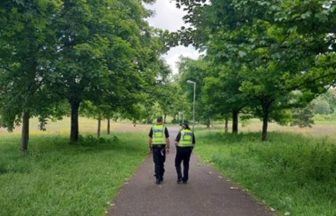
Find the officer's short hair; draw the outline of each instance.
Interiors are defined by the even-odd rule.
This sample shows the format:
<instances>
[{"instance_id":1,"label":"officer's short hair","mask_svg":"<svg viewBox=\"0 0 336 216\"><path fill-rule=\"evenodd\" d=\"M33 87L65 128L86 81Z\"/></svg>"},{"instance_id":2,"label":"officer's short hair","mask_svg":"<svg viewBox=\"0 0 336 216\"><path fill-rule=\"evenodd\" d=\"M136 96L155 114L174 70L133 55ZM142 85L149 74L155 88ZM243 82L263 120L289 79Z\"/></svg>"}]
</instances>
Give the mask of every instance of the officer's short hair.
<instances>
[{"instance_id":1,"label":"officer's short hair","mask_svg":"<svg viewBox=\"0 0 336 216\"><path fill-rule=\"evenodd\" d=\"M184 128L189 129L189 122L188 121L184 121L182 125L183 125Z\"/></svg>"},{"instance_id":2,"label":"officer's short hair","mask_svg":"<svg viewBox=\"0 0 336 216\"><path fill-rule=\"evenodd\" d=\"M157 116L157 122L160 123L164 120L163 119L160 115L158 118Z\"/></svg>"}]
</instances>

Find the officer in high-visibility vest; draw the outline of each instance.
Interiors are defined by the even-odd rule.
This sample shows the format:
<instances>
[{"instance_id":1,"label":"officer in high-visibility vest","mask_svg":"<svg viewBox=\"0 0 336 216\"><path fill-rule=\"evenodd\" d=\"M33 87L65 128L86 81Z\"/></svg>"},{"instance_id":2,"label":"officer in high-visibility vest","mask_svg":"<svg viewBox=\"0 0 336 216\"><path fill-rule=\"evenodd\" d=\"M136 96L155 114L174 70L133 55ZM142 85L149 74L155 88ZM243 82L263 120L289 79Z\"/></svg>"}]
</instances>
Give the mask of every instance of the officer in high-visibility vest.
<instances>
[{"instance_id":1,"label":"officer in high-visibility vest","mask_svg":"<svg viewBox=\"0 0 336 216\"><path fill-rule=\"evenodd\" d=\"M189 169L189 164L190 158L193 148L195 144L195 138L194 134L189 127L188 123L186 122L182 124L182 129L178 134L175 141L176 141L176 151L175 164L177 175L177 182L178 184L182 183L186 184L188 180L189 176L188 177ZM183 174L182 176L181 168L181 164L183 161Z\"/></svg>"},{"instance_id":2,"label":"officer in high-visibility vest","mask_svg":"<svg viewBox=\"0 0 336 216\"><path fill-rule=\"evenodd\" d=\"M169 152L169 145L170 147L168 130L163 124L162 117L158 117L157 120L157 124L153 125L149 133L149 148L153 155L153 159L155 166L155 170L156 184L160 184L162 183L165 170L164 168L164 164L166 156L166 151Z\"/></svg>"}]
</instances>

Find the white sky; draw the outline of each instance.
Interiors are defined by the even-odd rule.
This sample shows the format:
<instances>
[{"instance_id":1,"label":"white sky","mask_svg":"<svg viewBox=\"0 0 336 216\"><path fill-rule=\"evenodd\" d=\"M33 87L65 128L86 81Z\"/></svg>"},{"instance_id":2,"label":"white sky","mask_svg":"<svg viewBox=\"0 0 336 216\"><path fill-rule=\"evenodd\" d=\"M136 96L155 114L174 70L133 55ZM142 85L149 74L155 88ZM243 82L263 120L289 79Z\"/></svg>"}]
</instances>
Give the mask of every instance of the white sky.
<instances>
[{"instance_id":1,"label":"white sky","mask_svg":"<svg viewBox=\"0 0 336 216\"><path fill-rule=\"evenodd\" d=\"M149 24L154 27L164 29L171 31L175 31L179 29L184 23L182 18L184 15L184 11L180 10L175 7L175 3L168 0L157 0L156 3L146 6L150 9L155 11L154 15L148 19ZM198 59L199 53L191 46L187 47L181 46L177 46L179 47L172 48L163 57L172 69L174 74L178 72L177 63L181 55L185 57L189 57L194 59Z\"/></svg>"}]
</instances>

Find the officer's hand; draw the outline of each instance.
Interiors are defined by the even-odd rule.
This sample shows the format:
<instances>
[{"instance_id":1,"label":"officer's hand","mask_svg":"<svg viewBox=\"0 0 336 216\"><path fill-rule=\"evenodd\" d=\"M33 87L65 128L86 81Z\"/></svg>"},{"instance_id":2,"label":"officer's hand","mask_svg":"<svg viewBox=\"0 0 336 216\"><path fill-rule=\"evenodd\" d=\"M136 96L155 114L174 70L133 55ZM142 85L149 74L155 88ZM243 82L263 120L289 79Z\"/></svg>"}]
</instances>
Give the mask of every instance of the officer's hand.
<instances>
[{"instance_id":1,"label":"officer's hand","mask_svg":"<svg viewBox=\"0 0 336 216\"><path fill-rule=\"evenodd\" d=\"M166 148L166 152L168 155L169 151L169 148Z\"/></svg>"}]
</instances>

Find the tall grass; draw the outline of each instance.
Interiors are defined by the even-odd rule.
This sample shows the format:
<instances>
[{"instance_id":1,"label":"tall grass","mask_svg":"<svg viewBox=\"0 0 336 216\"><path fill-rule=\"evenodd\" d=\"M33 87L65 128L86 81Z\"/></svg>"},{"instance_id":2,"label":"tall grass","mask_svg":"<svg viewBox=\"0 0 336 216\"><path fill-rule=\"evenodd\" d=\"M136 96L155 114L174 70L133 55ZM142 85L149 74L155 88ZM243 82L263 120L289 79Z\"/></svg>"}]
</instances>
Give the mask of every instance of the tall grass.
<instances>
[{"instance_id":1,"label":"tall grass","mask_svg":"<svg viewBox=\"0 0 336 216\"><path fill-rule=\"evenodd\" d=\"M320 124L334 124L336 120L336 113L332 113L334 114L324 115L318 114L314 116L314 121L318 122Z\"/></svg>"},{"instance_id":2,"label":"tall grass","mask_svg":"<svg viewBox=\"0 0 336 216\"><path fill-rule=\"evenodd\" d=\"M118 134L114 136L98 139L91 137L82 138L79 145L68 145L68 137L52 136L32 136L28 155L22 156L19 151L19 136L2 136L0 142L0 215L98 215L103 215L105 210L109 208L109 203L125 180L131 176L138 165L142 162L146 155L145 135L138 133L133 134Z\"/></svg>"},{"instance_id":3,"label":"tall grass","mask_svg":"<svg viewBox=\"0 0 336 216\"><path fill-rule=\"evenodd\" d=\"M200 156L206 161L212 163L227 176L251 191L254 195L282 213L289 212L293 215L303 215L307 216L312 215L336 215L336 145L325 140L307 138L299 135L278 133L271 133L271 140L265 143L260 142L260 137L259 133L240 134L238 136L209 133L203 132L197 150Z\"/></svg>"}]
</instances>

